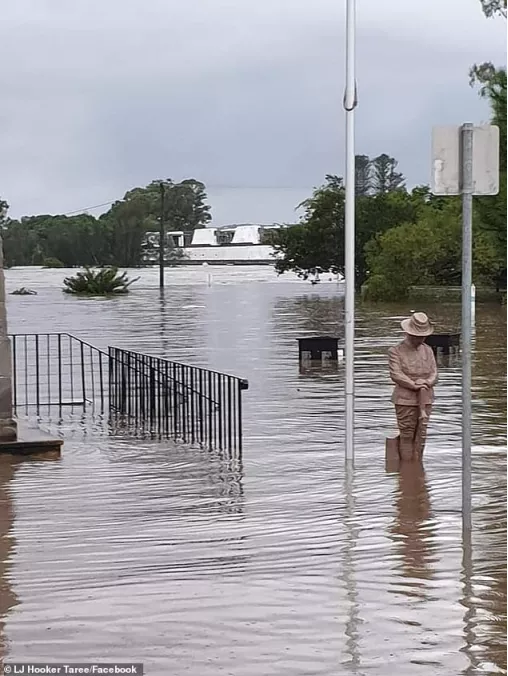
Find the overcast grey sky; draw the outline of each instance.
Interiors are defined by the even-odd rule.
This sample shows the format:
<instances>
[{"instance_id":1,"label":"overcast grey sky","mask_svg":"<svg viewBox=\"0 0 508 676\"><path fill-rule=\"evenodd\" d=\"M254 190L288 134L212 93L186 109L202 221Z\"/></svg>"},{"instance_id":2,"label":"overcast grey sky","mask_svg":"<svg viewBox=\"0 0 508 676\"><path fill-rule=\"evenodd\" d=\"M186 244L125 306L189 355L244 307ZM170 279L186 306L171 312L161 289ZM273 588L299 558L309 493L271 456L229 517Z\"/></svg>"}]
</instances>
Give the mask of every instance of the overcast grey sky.
<instances>
[{"instance_id":1,"label":"overcast grey sky","mask_svg":"<svg viewBox=\"0 0 508 676\"><path fill-rule=\"evenodd\" d=\"M0 195L10 203L12 216L40 213L63 213L120 198L129 189L161 177L200 179L207 184L214 223L295 221L295 207L329 173L343 173L344 114L343 109L345 0L2 0L0 23L0 59L3 65L0 116ZM487 60L506 63L505 21L484 19L479 0L357 0L357 70L359 97L357 120L357 152L375 156L383 151L397 158L409 185L429 181L431 127L436 124L489 121L488 107L467 84L470 64Z\"/></svg>"}]
</instances>

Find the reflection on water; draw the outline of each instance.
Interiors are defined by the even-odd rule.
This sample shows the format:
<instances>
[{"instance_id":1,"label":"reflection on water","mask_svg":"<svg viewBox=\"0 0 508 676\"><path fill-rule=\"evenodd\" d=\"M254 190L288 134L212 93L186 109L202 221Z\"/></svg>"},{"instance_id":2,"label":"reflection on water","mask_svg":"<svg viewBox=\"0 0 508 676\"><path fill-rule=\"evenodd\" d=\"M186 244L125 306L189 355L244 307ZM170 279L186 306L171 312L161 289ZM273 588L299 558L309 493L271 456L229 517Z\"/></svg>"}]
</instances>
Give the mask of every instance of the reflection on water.
<instances>
[{"instance_id":1,"label":"reflection on water","mask_svg":"<svg viewBox=\"0 0 508 676\"><path fill-rule=\"evenodd\" d=\"M396 516L392 531L400 549L402 574L410 580L426 580L431 578L433 574L432 563L432 539L433 535L431 507L423 465L416 463L401 463L398 472L398 494L396 498Z\"/></svg>"},{"instance_id":2,"label":"reflection on water","mask_svg":"<svg viewBox=\"0 0 508 676\"><path fill-rule=\"evenodd\" d=\"M8 657L9 649L5 628L9 614L19 601L12 588L10 576L14 545L12 531L14 519L13 501L11 496L12 484L18 462L14 459L0 456L0 665Z\"/></svg>"},{"instance_id":3,"label":"reflection on water","mask_svg":"<svg viewBox=\"0 0 508 676\"><path fill-rule=\"evenodd\" d=\"M314 286L275 278L272 269L216 268L210 287L204 270L179 268L167 272L167 289L159 293L157 270L142 271L142 278L128 297L106 301L69 298L58 290L67 271L8 270L7 290L24 285L39 291L37 297L9 297L10 331L68 331L102 348L115 345L231 372L251 381L245 396L245 440L242 458L112 433L106 421L88 419L77 412L59 425L66 439L62 459L55 463L21 463L8 479L10 504L15 516L7 531L16 538L14 550L0 552L10 571L0 578L16 596L5 602L3 636L10 660L144 660L148 674L235 675L423 674L428 675L505 673L506 587L506 333L505 318L499 307L477 306L474 361L473 458L474 522L471 547L462 540L460 507L460 355L440 360L440 378L423 468L415 465L386 476L384 469L384 441L396 428L385 352L398 338L398 321L414 307L394 305L357 308L357 423L355 471L344 470L343 362L326 369L299 369L297 338L311 333L341 336L342 296L336 284ZM460 306L425 307L439 326L456 326L460 319Z\"/></svg>"}]
</instances>

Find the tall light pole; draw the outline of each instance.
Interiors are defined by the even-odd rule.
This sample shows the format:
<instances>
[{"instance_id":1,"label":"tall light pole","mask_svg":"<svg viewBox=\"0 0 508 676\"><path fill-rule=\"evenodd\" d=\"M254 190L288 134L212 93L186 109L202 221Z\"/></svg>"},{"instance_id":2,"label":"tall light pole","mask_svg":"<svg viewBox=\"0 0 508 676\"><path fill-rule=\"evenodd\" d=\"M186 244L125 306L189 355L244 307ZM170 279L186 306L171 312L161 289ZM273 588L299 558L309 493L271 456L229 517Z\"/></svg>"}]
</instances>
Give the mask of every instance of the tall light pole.
<instances>
[{"instance_id":1,"label":"tall light pole","mask_svg":"<svg viewBox=\"0 0 508 676\"><path fill-rule=\"evenodd\" d=\"M346 70L344 104L346 119L345 161L345 434L346 462L353 463L354 459L354 349L355 327L355 164L354 111L357 104L355 72L355 26L356 0L346 0Z\"/></svg>"}]
</instances>

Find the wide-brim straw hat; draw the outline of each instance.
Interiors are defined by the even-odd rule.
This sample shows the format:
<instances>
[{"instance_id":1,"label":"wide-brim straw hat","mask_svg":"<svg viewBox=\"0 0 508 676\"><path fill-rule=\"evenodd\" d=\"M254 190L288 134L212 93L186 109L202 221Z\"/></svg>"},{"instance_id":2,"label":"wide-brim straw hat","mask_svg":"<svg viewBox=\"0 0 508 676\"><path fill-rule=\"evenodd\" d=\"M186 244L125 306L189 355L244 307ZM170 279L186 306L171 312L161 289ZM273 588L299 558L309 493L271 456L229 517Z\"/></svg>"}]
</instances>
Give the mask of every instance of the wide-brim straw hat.
<instances>
[{"instance_id":1,"label":"wide-brim straw hat","mask_svg":"<svg viewBox=\"0 0 508 676\"><path fill-rule=\"evenodd\" d=\"M402 321L401 326L404 332L410 335L422 337L431 335L433 333L434 329L427 315L422 312L414 312L412 316Z\"/></svg>"}]
</instances>

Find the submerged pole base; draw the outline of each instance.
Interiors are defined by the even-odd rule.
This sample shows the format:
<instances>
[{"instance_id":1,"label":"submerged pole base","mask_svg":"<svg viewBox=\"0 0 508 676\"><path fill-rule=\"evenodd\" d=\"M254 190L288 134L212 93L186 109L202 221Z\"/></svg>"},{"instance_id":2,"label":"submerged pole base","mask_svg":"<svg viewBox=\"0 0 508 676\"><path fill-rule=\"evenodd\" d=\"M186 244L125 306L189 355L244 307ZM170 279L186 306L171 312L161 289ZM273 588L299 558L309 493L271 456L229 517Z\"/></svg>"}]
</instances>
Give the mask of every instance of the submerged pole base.
<instances>
[{"instance_id":1,"label":"submerged pole base","mask_svg":"<svg viewBox=\"0 0 508 676\"><path fill-rule=\"evenodd\" d=\"M400 461L400 437L398 436L394 438L386 438L385 449L385 469L387 473L393 473L399 471Z\"/></svg>"}]
</instances>

